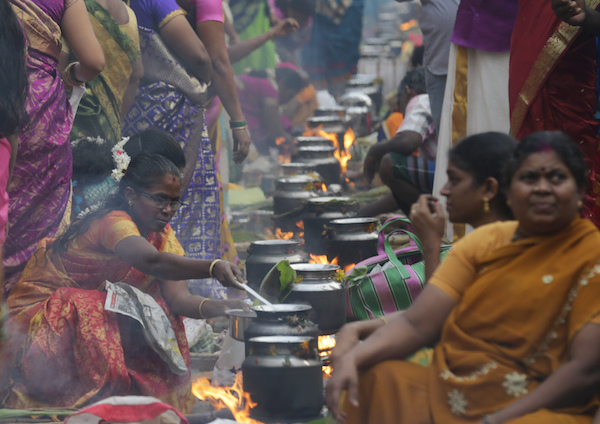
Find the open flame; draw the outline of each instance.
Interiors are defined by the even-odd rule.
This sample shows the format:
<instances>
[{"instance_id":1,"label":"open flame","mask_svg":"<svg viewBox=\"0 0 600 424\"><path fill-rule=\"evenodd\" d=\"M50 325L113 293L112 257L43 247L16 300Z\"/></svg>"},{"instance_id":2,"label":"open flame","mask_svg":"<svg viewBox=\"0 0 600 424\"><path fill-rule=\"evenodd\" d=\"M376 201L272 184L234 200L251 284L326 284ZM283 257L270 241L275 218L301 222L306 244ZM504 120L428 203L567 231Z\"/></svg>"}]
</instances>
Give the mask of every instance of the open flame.
<instances>
[{"instance_id":1,"label":"open flame","mask_svg":"<svg viewBox=\"0 0 600 424\"><path fill-rule=\"evenodd\" d=\"M269 228L265 228L265 239L268 240L280 239L281 240L288 240L293 238L294 234L293 232L285 232L281 230L281 228L277 227L274 234Z\"/></svg>"},{"instance_id":2,"label":"open flame","mask_svg":"<svg viewBox=\"0 0 600 424\"><path fill-rule=\"evenodd\" d=\"M400 26L400 30L402 31L406 31L416 26L417 26L418 23L416 19L412 19L407 22L401 24Z\"/></svg>"},{"instance_id":3,"label":"open flame","mask_svg":"<svg viewBox=\"0 0 600 424\"><path fill-rule=\"evenodd\" d=\"M342 175L346 172L348 162L351 158L351 154L349 150L355 139L355 132L349 127L344 135L343 146L340 145L337 134L325 132L322 125L314 129L307 128L303 135L306 136L317 136L326 138L332 141L333 147L335 147L334 156L340 163Z\"/></svg>"},{"instance_id":4,"label":"open flame","mask_svg":"<svg viewBox=\"0 0 600 424\"><path fill-rule=\"evenodd\" d=\"M278 146L282 145L286 140L285 137L279 137L275 140L275 144Z\"/></svg>"},{"instance_id":5,"label":"open flame","mask_svg":"<svg viewBox=\"0 0 600 424\"><path fill-rule=\"evenodd\" d=\"M309 254L309 255L311 259L309 259L308 263L315 264L325 264L338 265L339 257L339 256L334 258L330 261L328 260L327 255L319 255ZM343 267L344 273L348 273L356 264L352 263L354 264L349 264Z\"/></svg>"},{"instance_id":6,"label":"open flame","mask_svg":"<svg viewBox=\"0 0 600 424\"><path fill-rule=\"evenodd\" d=\"M325 183L322 183L321 186L321 191L326 192L328 191L327 187Z\"/></svg>"},{"instance_id":7,"label":"open flame","mask_svg":"<svg viewBox=\"0 0 600 424\"><path fill-rule=\"evenodd\" d=\"M336 344L336 340L334 336L330 335L323 335L318 337L318 346L319 356L326 361L332 350ZM333 369L330 365L323 365L322 368L323 373L323 377L326 379L330 378L332 373Z\"/></svg>"},{"instance_id":8,"label":"open flame","mask_svg":"<svg viewBox=\"0 0 600 424\"><path fill-rule=\"evenodd\" d=\"M201 378L195 381L192 385L192 392L198 399L208 401L217 410L228 408L232 413L236 421L251 424L262 424L261 422L250 418L250 410L258 404L251 401L250 394L243 391L242 378L242 372L237 372L233 386L229 387L215 387L211 385L209 380L205 378Z\"/></svg>"},{"instance_id":9,"label":"open flame","mask_svg":"<svg viewBox=\"0 0 600 424\"><path fill-rule=\"evenodd\" d=\"M291 158L292 157L280 154L278 156L278 160L280 164L286 164L291 162Z\"/></svg>"}]
</instances>

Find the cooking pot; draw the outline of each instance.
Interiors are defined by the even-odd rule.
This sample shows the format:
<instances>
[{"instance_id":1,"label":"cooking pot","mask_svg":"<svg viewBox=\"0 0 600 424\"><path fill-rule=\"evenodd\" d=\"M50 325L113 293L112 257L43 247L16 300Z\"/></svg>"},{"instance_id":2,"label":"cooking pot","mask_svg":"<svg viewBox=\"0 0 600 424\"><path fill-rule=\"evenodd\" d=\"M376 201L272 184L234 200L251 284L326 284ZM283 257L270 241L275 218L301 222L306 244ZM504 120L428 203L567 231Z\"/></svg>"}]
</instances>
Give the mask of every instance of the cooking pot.
<instances>
[{"instance_id":1,"label":"cooking pot","mask_svg":"<svg viewBox=\"0 0 600 424\"><path fill-rule=\"evenodd\" d=\"M335 219L348 218L357 216L360 204L358 202L347 197L319 197L307 200L304 211L302 216L304 225L305 252L317 255L326 255L326 240L324 232L331 221Z\"/></svg>"},{"instance_id":2,"label":"cooking pot","mask_svg":"<svg viewBox=\"0 0 600 424\"><path fill-rule=\"evenodd\" d=\"M337 271L341 269L338 265L299 263L290 265L302 280L295 284L290 295L286 298L285 303L302 303L312 305L311 319L318 325L321 334L331 334L337 332L346 321L346 286L339 280Z\"/></svg>"},{"instance_id":3,"label":"cooking pot","mask_svg":"<svg viewBox=\"0 0 600 424\"><path fill-rule=\"evenodd\" d=\"M343 267L351 264L355 264L363 260L376 255L379 236L380 221L376 218L360 218L345 218L332 220L329 225L327 231L327 256L330 261L338 256L338 264Z\"/></svg>"},{"instance_id":4,"label":"cooking pot","mask_svg":"<svg viewBox=\"0 0 600 424\"><path fill-rule=\"evenodd\" d=\"M304 304L284 304L260 305L251 307L256 316L245 330L244 336L246 340L256 337L267 336L299 336L316 337L320 334L317 325L308 318L311 310L311 306ZM246 348L246 357L249 351Z\"/></svg>"},{"instance_id":5,"label":"cooking pot","mask_svg":"<svg viewBox=\"0 0 600 424\"><path fill-rule=\"evenodd\" d=\"M256 312L252 311L247 311L240 309L232 309L225 312L229 319L229 326L228 328L230 336L239 341L244 341L244 334L249 325L251 324L253 319L257 316Z\"/></svg>"},{"instance_id":6,"label":"cooking pot","mask_svg":"<svg viewBox=\"0 0 600 424\"><path fill-rule=\"evenodd\" d=\"M288 240L261 240L252 242L248 249L248 257L246 260L246 269L248 284L257 291L262 281L271 268L282 260L287 260L291 263L300 263L306 261L306 255L302 253L299 249L300 242L292 239Z\"/></svg>"},{"instance_id":7,"label":"cooking pot","mask_svg":"<svg viewBox=\"0 0 600 424\"><path fill-rule=\"evenodd\" d=\"M334 157L335 148L331 146L308 146L304 147L299 147L293 157L296 162L307 163L314 164L317 172L322 176L324 181L327 185L332 184L340 184L341 174L341 167L339 161Z\"/></svg>"},{"instance_id":8,"label":"cooking pot","mask_svg":"<svg viewBox=\"0 0 600 424\"><path fill-rule=\"evenodd\" d=\"M247 339L248 355L242 365L244 391L249 393L253 402L258 403L251 411L251 416L256 419L267 422L284 421L302 421L317 417L320 413L324 403L322 365L318 354L316 338L301 336L261 336Z\"/></svg>"},{"instance_id":9,"label":"cooking pot","mask_svg":"<svg viewBox=\"0 0 600 424\"><path fill-rule=\"evenodd\" d=\"M276 184L276 191L273 197L274 205L274 215L280 215L286 213L303 206L303 202L308 199L314 197L318 197L317 191L320 181L316 178L306 175L285 177L278 178Z\"/></svg>"}]
</instances>

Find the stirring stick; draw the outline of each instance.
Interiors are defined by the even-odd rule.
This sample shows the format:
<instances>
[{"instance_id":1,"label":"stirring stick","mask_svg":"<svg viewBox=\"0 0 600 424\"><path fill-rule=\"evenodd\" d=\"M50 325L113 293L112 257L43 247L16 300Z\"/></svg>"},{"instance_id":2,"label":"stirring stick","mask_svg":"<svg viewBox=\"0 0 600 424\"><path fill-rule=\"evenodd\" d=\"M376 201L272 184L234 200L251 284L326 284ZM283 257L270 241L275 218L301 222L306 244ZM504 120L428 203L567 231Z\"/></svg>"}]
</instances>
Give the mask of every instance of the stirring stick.
<instances>
[{"instance_id":1,"label":"stirring stick","mask_svg":"<svg viewBox=\"0 0 600 424\"><path fill-rule=\"evenodd\" d=\"M248 285L244 285L245 290L250 294L253 296L262 303L266 305L272 306L272 303L270 302L260 295L253 289L249 286Z\"/></svg>"}]
</instances>

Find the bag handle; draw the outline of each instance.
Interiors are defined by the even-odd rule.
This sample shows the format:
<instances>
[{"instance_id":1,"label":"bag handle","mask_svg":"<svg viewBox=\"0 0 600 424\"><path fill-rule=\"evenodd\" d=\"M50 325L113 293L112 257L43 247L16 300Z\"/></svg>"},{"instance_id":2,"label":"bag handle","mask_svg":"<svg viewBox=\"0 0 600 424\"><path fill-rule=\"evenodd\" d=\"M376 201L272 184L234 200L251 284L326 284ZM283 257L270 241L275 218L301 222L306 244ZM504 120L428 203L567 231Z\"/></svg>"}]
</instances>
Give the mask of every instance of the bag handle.
<instances>
[{"instance_id":1,"label":"bag handle","mask_svg":"<svg viewBox=\"0 0 600 424\"><path fill-rule=\"evenodd\" d=\"M402 222L406 223L408 228L406 230L400 229L396 229L391 232L387 237L389 237L399 232L409 235L409 241L410 239L409 247L416 248L422 253L422 249L420 239L412 232L412 228L411 223L409 219L399 216L395 216L386 220L386 221L380 229L378 245L378 254L385 254L384 244L387 239L385 235L384 230L388 226L398 222Z\"/></svg>"}]
</instances>

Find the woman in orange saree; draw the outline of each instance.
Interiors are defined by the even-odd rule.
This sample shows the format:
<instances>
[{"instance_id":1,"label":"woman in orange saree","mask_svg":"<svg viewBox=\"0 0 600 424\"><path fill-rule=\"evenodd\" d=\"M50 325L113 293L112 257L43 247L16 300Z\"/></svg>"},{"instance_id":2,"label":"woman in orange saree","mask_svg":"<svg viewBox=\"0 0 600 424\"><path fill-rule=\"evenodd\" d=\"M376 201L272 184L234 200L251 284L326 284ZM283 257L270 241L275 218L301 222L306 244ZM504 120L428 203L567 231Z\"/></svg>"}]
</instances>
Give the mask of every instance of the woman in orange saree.
<instances>
[{"instance_id":1,"label":"woman in orange saree","mask_svg":"<svg viewBox=\"0 0 600 424\"><path fill-rule=\"evenodd\" d=\"M511 40L509 76L509 95L511 134L519 140L533 132L545 130L563 131L573 139L579 147L590 170L588 186L582 210L583 216L591 218L596 225L600 227L600 206L595 202L600 189L600 156L598 152L598 121L593 118L598 102L596 65L596 43L594 35L562 21L555 16L549 0L520 0L518 13ZM600 4L598 0L586 1L588 8L597 9Z\"/></svg>"},{"instance_id":2,"label":"woman in orange saree","mask_svg":"<svg viewBox=\"0 0 600 424\"><path fill-rule=\"evenodd\" d=\"M190 295L185 279L215 277L223 284L239 288L240 270L234 265L224 261L197 260L183 257L183 250L168 222L180 205L180 174L174 164L160 155L140 155L132 161L120 183L118 194L108 200L106 206L73 223L60 238L43 240L7 299L9 344L18 348L11 365L6 406L19 409L51 406L78 407L112 396L139 395L156 397L185 413L190 413L194 400L191 391L189 350L181 317L206 318L224 315L225 310L246 307L242 300L215 300ZM151 307L153 316L162 317L158 324L168 335L166 347L159 349L129 312L143 300L143 317ZM142 296L129 303L107 293L107 280Z\"/></svg>"},{"instance_id":3,"label":"woman in orange saree","mask_svg":"<svg viewBox=\"0 0 600 424\"><path fill-rule=\"evenodd\" d=\"M344 354L334 365L334 373L327 386L327 402L337 419L349 423L432 423L455 424L480 423L590 423L597 402L594 396L600 382L600 269L600 234L592 223L577 216L585 182L585 168L580 153L569 138L559 133L537 133L523 140L517 148L506 195L517 220L484 225L459 241L441 264L416 302L403 315L396 315L361 344ZM434 345L433 363L426 367L399 360L426 345ZM343 413L337 405L343 389L349 390Z\"/></svg>"}]
</instances>

